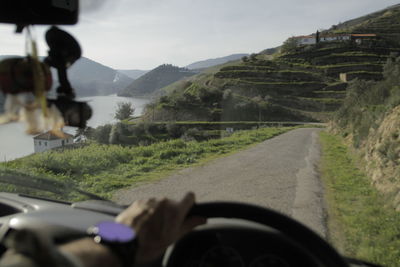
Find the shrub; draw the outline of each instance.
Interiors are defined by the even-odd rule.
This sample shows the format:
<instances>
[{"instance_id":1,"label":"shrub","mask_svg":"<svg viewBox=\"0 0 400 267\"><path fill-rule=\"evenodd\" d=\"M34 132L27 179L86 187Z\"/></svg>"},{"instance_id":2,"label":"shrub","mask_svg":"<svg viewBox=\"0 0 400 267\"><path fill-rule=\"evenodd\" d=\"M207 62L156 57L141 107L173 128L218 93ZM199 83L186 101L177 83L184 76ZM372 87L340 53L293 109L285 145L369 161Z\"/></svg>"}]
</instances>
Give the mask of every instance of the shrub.
<instances>
[{"instance_id":1,"label":"shrub","mask_svg":"<svg viewBox=\"0 0 400 267\"><path fill-rule=\"evenodd\" d=\"M400 104L400 88L398 85L400 82L400 58L396 59L390 58L385 65L383 74L384 80L377 82L356 79L350 82L347 91L346 97L341 108L336 113L335 120L339 126L346 131L350 131L353 135L353 140L356 147L360 146L367 137L371 128L378 127L381 119L388 110Z\"/></svg>"},{"instance_id":2,"label":"shrub","mask_svg":"<svg viewBox=\"0 0 400 267\"><path fill-rule=\"evenodd\" d=\"M173 138L179 138L182 134L182 130L180 126L173 122L171 122L167 124L166 127L168 134Z\"/></svg>"},{"instance_id":3,"label":"shrub","mask_svg":"<svg viewBox=\"0 0 400 267\"><path fill-rule=\"evenodd\" d=\"M86 136L90 139L92 139L102 144L107 144L109 143L109 139L112 127L112 125L110 124L105 124L107 125L100 126L95 129L94 128L89 136Z\"/></svg>"},{"instance_id":4,"label":"shrub","mask_svg":"<svg viewBox=\"0 0 400 267\"><path fill-rule=\"evenodd\" d=\"M116 114L115 112L114 118L121 121L127 119L128 119L132 116L133 116L135 109L132 104L131 102L119 102L117 105Z\"/></svg>"}]
</instances>

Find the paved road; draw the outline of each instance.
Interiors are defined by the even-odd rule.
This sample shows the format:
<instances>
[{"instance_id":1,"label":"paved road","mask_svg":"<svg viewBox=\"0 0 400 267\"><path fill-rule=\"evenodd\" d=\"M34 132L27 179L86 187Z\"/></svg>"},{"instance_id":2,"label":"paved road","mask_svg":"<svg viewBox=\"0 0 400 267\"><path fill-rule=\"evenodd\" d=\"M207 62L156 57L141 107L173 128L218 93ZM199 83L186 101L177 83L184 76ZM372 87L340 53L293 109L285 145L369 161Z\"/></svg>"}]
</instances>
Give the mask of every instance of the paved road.
<instances>
[{"instance_id":1,"label":"paved road","mask_svg":"<svg viewBox=\"0 0 400 267\"><path fill-rule=\"evenodd\" d=\"M215 160L204 165L185 169L152 184L148 184L118 192L115 197L117 202L127 204L137 199L158 196L166 196L177 199L183 196L184 192L191 191L195 192L198 201L230 200L252 203L278 210L301 221L325 237L324 211L321 186L316 168L319 158L318 129L307 128L294 130L271 139L248 149L226 157Z\"/></svg>"}]
</instances>

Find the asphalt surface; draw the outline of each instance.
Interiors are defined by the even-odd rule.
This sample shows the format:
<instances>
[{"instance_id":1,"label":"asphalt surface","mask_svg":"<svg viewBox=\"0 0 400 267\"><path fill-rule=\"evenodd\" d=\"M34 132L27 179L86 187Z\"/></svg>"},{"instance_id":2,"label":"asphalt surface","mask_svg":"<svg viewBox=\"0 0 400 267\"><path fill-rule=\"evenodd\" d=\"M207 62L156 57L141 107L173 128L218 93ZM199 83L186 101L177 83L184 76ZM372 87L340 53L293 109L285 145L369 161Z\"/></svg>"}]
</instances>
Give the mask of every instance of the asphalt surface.
<instances>
[{"instance_id":1,"label":"asphalt surface","mask_svg":"<svg viewBox=\"0 0 400 267\"><path fill-rule=\"evenodd\" d=\"M119 191L115 196L115 200L122 204L128 204L138 199L153 197L168 197L179 200L187 191L194 191L198 202L209 201L237 201L256 204L274 209L293 217L302 222L324 237L326 233L322 186L318 177L317 166L319 159L318 129L304 128L306 129L297 129L268 140L248 149L210 162L204 165L185 169L154 183Z\"/></svg>"}]
</instances>

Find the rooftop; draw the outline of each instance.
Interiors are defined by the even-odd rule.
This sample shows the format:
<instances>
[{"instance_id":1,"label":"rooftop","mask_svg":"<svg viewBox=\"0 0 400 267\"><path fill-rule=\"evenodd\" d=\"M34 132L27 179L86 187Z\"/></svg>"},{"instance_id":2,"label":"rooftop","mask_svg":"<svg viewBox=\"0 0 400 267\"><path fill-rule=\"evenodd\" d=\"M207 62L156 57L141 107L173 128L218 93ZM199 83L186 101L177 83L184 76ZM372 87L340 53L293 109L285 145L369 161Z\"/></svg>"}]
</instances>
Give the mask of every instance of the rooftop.
<instances>
[{"instance_id":1,"label":"rooftop","mask_svg":"<svg viewBox=\"0 0 400 267\"><path fill-rule=\"evenodd\" d=\"M361 37L375 37L378 35L374 34L321 34L320 37L337 37L344 36ZM308 38L316 38L316 36L314 35L307 35L303 36L298 36L292 37L297 39Z\"/></svg>"},{"instance_id":2,"label":"rooftop","mask_svg":"<svg viewBox=\"0 0 400 267\"><path fill-rule=\"evenodd\" d=\"M374 34L351 34L352 36L357 37L375 37L378 35Z\"/></svg>"},{"instance_id":3,"label":"rooftop","mask_svg":"<svg viewBox=\"0 0 400 267\"><path fill-rule=\"evenodd\" d=\"M52 131L48 131L48 132L38 135L34 137L34 140L47 140L47 141L51 140L55 140L64 139L73 138L73 136L67 133L63 132L62 132L64 135L64 137L62 137L53 133Z\"/></svg>"}]
</instances>

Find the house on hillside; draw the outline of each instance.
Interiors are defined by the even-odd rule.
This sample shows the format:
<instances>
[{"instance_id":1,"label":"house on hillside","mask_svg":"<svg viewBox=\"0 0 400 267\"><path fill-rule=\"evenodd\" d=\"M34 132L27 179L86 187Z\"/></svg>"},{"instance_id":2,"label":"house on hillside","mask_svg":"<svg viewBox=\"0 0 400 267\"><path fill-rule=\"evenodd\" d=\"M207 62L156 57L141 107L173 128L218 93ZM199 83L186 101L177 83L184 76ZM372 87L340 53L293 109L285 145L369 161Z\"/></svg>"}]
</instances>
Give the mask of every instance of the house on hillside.
<instances>
[{"instance_id":1,"label":"house on hillside","mask_svg":"<svg viewBox=\"0 0 400 267\"><path fill-rule=\"evenodd\" d=\"M292 37L297 41L297 45L307 45L316 44L316 36L310 35L306 36L300 36Z\"/></svg>"},{"instance_id":2,"label":"house on hillside","mask_svg":"<svg viewBox=\"0 0 400 267\"><path fill-rule=\"evenodd\" d=\"M70 145L74 143L73 136L69 134L65 133L64 132L65 137L61 138L50 131L45 133L44 133L34 137L34 152L36 153L46 151L51 149L65 146Z\"/></svg>"},{"instance_id":3,"label":"house on hillside","mask_svg":"<svg viewBox=\"0 0 400 267\"><path fill-rule=\"evenodd\" d=\"M321 35L320 38L320 42L338 42L347 41L351 40L351 35L349 34L340 34L338 35Z\"/></svg>"},{"instance_id":4,"label":"house on hillside","mask_svg":"<svg viewBox=\"0 0 400 267\"><path fill-rule=\"evenodd\" d=\"M375 34L351 34L351 36L352 40L356 42L357 44L361 44L364 40L373 40L377 38L377 35Z\"/></svg>"},{"instance_id":5,"label":"house on hillside","mask_svg":"<svg viewBox=\"0 0 400 267\"><path fill-rule=\"evenodd\" d=\"M321 34L319 37L319 42L341 42L353 40L354 41L358 44L361 44L363 40L368 39L376 39L378 35L374 34L333 34L325 35ZM298 45L307 45L316 44L317 42L317 36L315 35L310 35L306 36L299 36L293 37L297 42Z\"/></svg>"}]
</instances>

